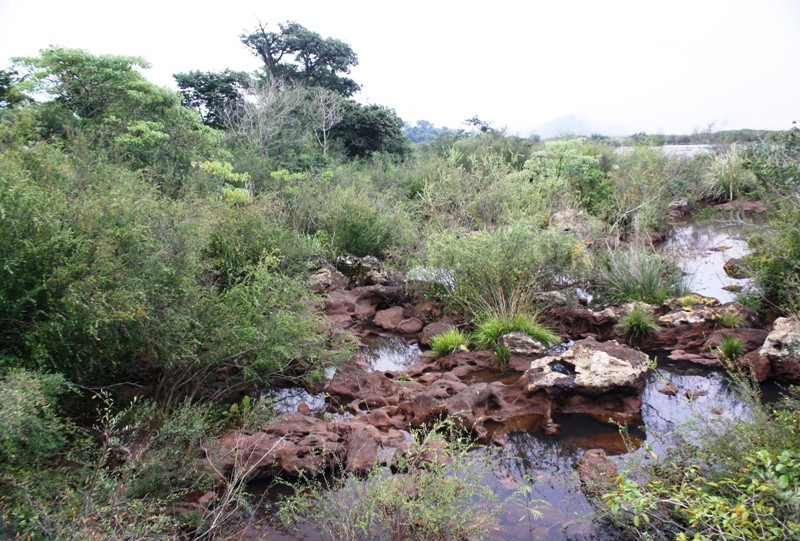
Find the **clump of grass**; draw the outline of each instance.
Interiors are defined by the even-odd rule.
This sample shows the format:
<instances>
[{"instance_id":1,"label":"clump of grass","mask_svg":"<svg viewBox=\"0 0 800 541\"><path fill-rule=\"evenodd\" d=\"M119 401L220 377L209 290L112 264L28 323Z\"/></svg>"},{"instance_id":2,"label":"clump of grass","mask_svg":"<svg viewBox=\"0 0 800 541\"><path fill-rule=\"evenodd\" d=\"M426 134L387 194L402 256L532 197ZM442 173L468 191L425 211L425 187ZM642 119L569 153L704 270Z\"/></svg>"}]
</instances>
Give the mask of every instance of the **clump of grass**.
<instances>
[{"instance_id":1,"label":"clump of grass","mask_svg":"<svg viewBox=\"0 0 800 541\"><path fill-rule=\"evenodd\" d=\"M474 338L477 345L482 348L497 350L499 340L503 335L513 331L519 331L529 335L547 347L560 343L560 338L553 331L536 321L534 317L527 315L518 315L513 317L496 316L486 319L480 324L474 334Z\"/></svg>"},{"instance_id":2,"label":"clump of grass","mask_svg":"<svg viewBox=\"0 0 800 541\"><path fill-rule=\"evenodd\" d=\"M620 331L622 335L631 340L638 340L658 331L660 328L656 321L653 313L637 305L626 315L620 318L617 327Z\"/></svg>"},{"instance_id":3,"label":"clump of grass","mask_svg":"<svg viewBox=\"0 0 800 541\"><path fill-rule=\"evenodd\" d=\"M469 348L470 341L469 337L461 331L454 328L448 330L431 338L430 345L433 351L439 356L445 355Z\"/></svg>"},{"instance_id":4,"label":"clump of grass","mask_svg":"<svg viewBox=\"0 0 800 541\"><path fill-rule=\"evenodd\" d=\"M696 294L692 293L677 299L677 305L683 308L699 305L712 305L716 302L714 299L702 297Z\"/></svg>"},{"instance_id":5,"label":"clump of grass","mask_svg":"<svg viewBox=\"0 0 800 541\"><path fill-rule=\"evenodd\" d=\"M662 303L667 297L684 295L685 289L682 273L674 263L643 246L609 251L604 265L599 266L598 275L598 286L609 299L617 301L640 301L656 304Z\"/></svg>"},{"instance_id":6,"label":"clump of grass","mask_svg":"<svg viewBox=\"0 0 800 541\"><path fill-rule=\"evenodd\" d=\"M732 328L740 328L745 326L746 322L744 317L742 314L735 312L726 312L719 315L714 318L714 322L721 327Z\"/></svg>"},{"instance_id":7,"label":"clump of grass","mask_svg":"<svg viewBox=\"0 0 800 541\"><path fill-rule=\"evenodd\" d=\"M720 343L716 349L722 359L733 362L743 356L744 352L744 344L742 340L734 336L726 336L721 339Z\"/></svg>"}]
</instances>

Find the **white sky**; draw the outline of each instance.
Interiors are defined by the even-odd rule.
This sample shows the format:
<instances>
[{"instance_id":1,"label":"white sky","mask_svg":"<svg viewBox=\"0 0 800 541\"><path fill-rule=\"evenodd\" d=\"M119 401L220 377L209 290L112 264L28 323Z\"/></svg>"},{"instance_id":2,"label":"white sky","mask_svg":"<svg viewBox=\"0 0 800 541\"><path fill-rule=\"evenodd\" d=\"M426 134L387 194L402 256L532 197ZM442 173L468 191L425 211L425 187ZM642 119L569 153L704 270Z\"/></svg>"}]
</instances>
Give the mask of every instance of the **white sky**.
<instances>
[{"instance_id":1,"label":"white sky","mask_svg":"<svg viewBox=\"0 0 800 541\"><path fill-rule=\"evenodd\" d=\"M229 0L225 1L143 0L124 2L109 0L0 0L0 68L8 66L10 57L32 55L50 45L87 49L94 54L125 54L145 57L154 67L146 73L152 82L175 88L172 73L192 70L255 69L260 64L239 42L238 35L255 27L257 18L276 29L276 23L293 20L322 35L340 39L351 45L361 61L350 76L362 85L359 101L389 105L408 123L422 118L454 129L473 114L513 133L528 135L542 122L576 113L602 133L687 133L714 125L714 129L787 129L800 112L800 1L790 0L584 0L459 2L440 0L391 2L350 0Z\"/></svg>"}]
</instances>

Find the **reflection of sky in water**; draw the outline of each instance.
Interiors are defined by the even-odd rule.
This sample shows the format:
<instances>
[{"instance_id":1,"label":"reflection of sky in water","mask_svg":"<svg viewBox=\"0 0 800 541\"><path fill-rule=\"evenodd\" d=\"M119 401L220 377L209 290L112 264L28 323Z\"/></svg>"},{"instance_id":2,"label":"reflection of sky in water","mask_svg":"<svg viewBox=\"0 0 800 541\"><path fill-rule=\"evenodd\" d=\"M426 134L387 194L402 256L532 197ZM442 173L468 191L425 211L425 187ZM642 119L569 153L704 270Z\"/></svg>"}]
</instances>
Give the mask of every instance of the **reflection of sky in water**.
<instances>
[{"instance_id":1,"label":"reflection of sky in water","mask_svg":"<svg viewBox=\"0 0 800 541\"><path fill-rule=\"evenodd\" d=\"M746 242L740 238L742 225L733 226L704 222L676 226L671 237L663 245L662 252L675 258L681 268L687 275L685 279L692 292L716 298L723 303L735 300L737 294L723 289L724 286L735 285L745 286L751 282L746 279L733 279L726 274L723 267L726 261L744 256L749 253Z\"/></svg>"},{"instance_id":2,"label":"reflection of sky in water","mask_svg":"<svg viewBox=\"0 0 800 541\"><path fill-rule=\"evenodd\" d=\"M366 361L370 364L371 368L376 371L400 371L404 370L419 360L421 353L418 344L406 344L403 339L396 337L371 336L362 339L363 343L368 346L364 353Z\"/></svg>"},{"instance_id":3,"label":"reflection of sky in water","mask_svg":"<svg viewBox=\"0 0 800 541\"><path fill-rule=\"evenodd\" d=\"M660 453L664 450L659 438L669 442L669 433L679 427L689 429L682 432L701 434L739 419L746 419L750 417L748 406L738 398L728 386L723 376L718 371L704 374L682 374L658 368L650 377L650 381L643 393L642 417L648 432L647 442ZM679 392L672 397L658 391L671 382L677 386ZM686 396L687 391L699 391L704 394L691 399Z\"/></svg>"},{"instance_id":4,"label":"reflection of sky in water","mask_svg":"<svg viewBox=\"0 0 800 541\"><path fill-rule=\"evenodd\" d=\"M325 401L324 394L311 394L302 387L292 387L290 388L268 388L261 393L262 399L270 400L273 404L274 411L278 415L296 412L298 407L301 403L305 403L313 411L320 410L325 407Z\"/></svg>"}]
</instances>

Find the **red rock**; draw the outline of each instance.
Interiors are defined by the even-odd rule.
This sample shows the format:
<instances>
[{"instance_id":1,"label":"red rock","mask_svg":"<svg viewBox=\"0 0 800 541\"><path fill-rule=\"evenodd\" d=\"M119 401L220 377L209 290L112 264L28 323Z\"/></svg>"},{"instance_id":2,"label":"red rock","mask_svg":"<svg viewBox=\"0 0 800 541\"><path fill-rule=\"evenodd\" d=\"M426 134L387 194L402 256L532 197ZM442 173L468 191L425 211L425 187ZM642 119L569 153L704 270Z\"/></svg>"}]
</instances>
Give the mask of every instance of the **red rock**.
<instances>
[{"instance_id":1,"label":"red rock","mask_svg":"<svg viewBox=\"0 0 800 541\"><path fill-rule=\"evenodd\" d=\"M395 330L402 333L415 333L420 332L423 328L423 324L419 319L415 318L409 318L401 321L396 325Z\"/></svg>"},{"instance_id":2,"label":"red rock","mask_svg":"<svg viewBox=\"0 0 800 541\"><path fill-rule=\"evenodd\" d=\"M387 309L378 311L373 320L373 324L386 330L395 330L401 322L405 320L404 308L400 306L395 306Z\"/></svg>"},{"instance_id":3,"label":"red rock","mask_svg":"<svg viewBox=\"0 0 800 541\"><path fill-rule=\"evenodd\" d=\"M418 341L424 345L429 345L431 338L436 335L441 334L454 327L453 323L450 321L443 320L431 323L424 327Z\"/></svg>"},{"instance_id":4,"label":"red rock","mask_svg":"<svg viewBox=\"0 0 800 541\"><path fill-rule=\"evenodd\" d=\"M674 396L678 394L679 390L678 386L673 382L668 382L665 386L660 389L659 388L659 392L668 396Z\"/></svg>"},{"instance_id":5,"label":"red rock","mask_svg":"<svg viewBox=\"0 0 800 541\"><path fill-rule=\"evenodd\" d=\"M597 496L605 493L614 486L614 479L617 475L617 469L615 464L606 454L602 449L589 449L576 461L576 466L584 491L588 494Z\"/></svg>"}]
</instances>

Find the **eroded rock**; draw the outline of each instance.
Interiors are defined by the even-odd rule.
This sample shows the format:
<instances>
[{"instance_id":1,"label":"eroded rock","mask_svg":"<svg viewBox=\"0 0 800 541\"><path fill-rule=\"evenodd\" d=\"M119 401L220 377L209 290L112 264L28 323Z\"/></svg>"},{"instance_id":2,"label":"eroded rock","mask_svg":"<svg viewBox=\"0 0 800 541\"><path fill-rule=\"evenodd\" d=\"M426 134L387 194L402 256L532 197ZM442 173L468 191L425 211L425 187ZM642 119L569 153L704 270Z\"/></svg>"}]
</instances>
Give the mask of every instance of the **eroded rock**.
<instances>
[{"instance_id":1,"label":"eroded rock","mask_svg":"<svg viewBox=\"0 0 800 541\"><path fill-rule=\"evenodd\" d=\"M772 369L772 375L777 379L788 381L800 381L800 318L777 318L772 329L759 352L761 356L769 359Z\"/></svg>"}]
</instances>

